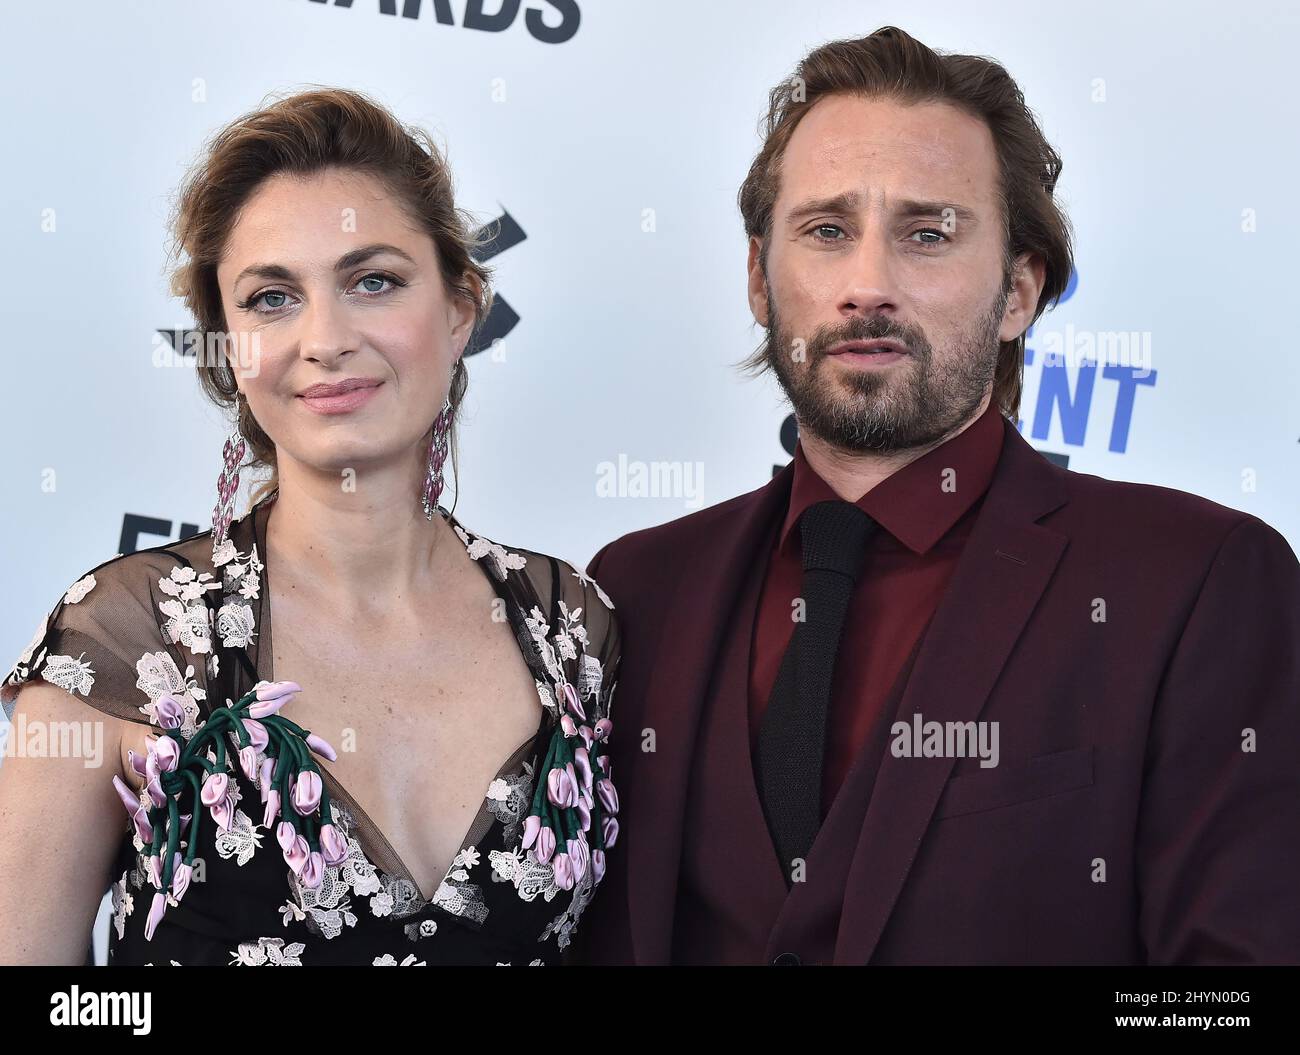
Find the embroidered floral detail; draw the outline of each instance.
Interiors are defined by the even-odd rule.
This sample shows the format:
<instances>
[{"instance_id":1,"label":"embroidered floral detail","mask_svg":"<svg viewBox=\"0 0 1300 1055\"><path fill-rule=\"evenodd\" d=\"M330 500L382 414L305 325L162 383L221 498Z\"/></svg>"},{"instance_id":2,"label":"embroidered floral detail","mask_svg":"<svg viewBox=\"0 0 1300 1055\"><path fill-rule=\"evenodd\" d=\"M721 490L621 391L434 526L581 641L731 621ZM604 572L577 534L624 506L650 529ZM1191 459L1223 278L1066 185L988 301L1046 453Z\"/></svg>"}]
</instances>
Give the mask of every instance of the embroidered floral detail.
<instances>
[{"instance_id":1,"label":"embroidered floral detail","mask_svg":"<svg viewBox=\"0 0 1300 1055\"><path fill-rule=\"evenodd\" d=\"M301 955L305 949L305 943L297 942L286 945L284 939L261 937L254 943L240 943L237 950L232 951L231 965L254 966L302 966Z\"/></svg>"},{"instance_id":2,"label":"embroidered floral detail","mask_svg":"<svg viewBox=\"0 0 1300 1055\"><path fill-rule=\"evenodd\" d=\"M49 655L40 674L43 679L73 694L79 691L84 696L89 696L94 680L94 672L89 663L84 661L84 652L77 658L65 655Z\"/></svg>"},{"instance_id":3,"label":"embroidered floral detail","mask_svg":"<svg viewBox=\"0 0 1300 1055\"><path fill-rule=\"evenodd\" d=\"M378 966L392 966L399 965L395 958L392 954L385 954L374 958L371 965ZM414 965L423 966L427 965L425 961L417 961L414 953L410 953L401 961L400 966L409 966Z\"/></svg>"},{"instance_id":4,"label":"embroidered floral detail","mask_svg":"<svg viewBox=\"0 0 1300 1055\"><path fill-rule=\"evenodd\" d=\"M437 931L437 921L430 919L426 919L406 924L404 928L404 933L409 940L413 941L434 936Z\"/></svg>"},{"instance_id":5,"label":"embroidered floral detail","mask_svg":"<svg viewBox=\"0 0 1300 1055\"><path fill-rule=\"evenodd\" d=\"M581 621L582 607L570 610L563 600L557 602L559 621L553 635L544 614L535 606L524 620L538 655L555 682L554 700L560 715L544 763L540 766L531 805L525 820L521 845L538 864L550 866L560 889L575 889L590 871L598 884L606 871L605 850L615 842L618 832L618 797L610 776L607 742L613 727L608 715L614 685L605 686L600 659L588 653L589 635ZM577 685L568 677L572 669Z\"/></svg>"},{"instance_id":6,"label":"embroidered floral detail","mask_svg":"<svg viewBox=\"0 0 1300 1055\"><path fill-rule=\"evenodd\" d=\"M134 900L132 895L127 889L127 880L128 872L124 871L120 879L111 887L112 922L119 940L124 936L126 919L132 912L134 908Z\"/></svg>"},{"instance_id":7,"label":"embroidered floral detail","mask_svg":"<svg viewBox=\"0 0 1300 1055\"><path fill-rule=\"evenodd\" d=\"M581 585L593 587L602 603L610 610L614 610L614 606L611 600L606 593L595 580L584 572L575 570L572 573L574 577L578 578Z\"/></svg>"},{"instance_id":8,"label":"embroidered floral detail","mask_svg":"<svg viewBox=\"0 0 1300 1055\"><path fill-rule=\"evenodd\" d=\"M469 871L478 865L480 857L477 847L469 846L459 851L442 882L431 899L432 904L450 913L481 924L487 919L488 911L481 888L469 881Z\"/></svg>"},{"instance_id":9,"label":"embroidered floral detail","mask_svg":"<svg viewBox=\"0 0 1300 1055\"><path fill-rule=\"evenodd\" d=\"M554 696L550 688L544 681L534 679L540 701L547 712L554 716L558 716L557 704Z\"/></svg>"},{"instance_id":10,"label":"embroidered floral detail","mask_svg":"<svg viewBox=\"0 0 1300 1055\"><path fill-rule=\"evenodd\" d=\"M403 877L380 872L378 876L383 888L370 901L371 914L377 917L391 916L396 919L407 917L423 909L427 903L413 882Z\"/></svg>"},{"instance_id":11,"label":"embroidered floral detail","mask_svg":"<svg viewBox=\"0 0 1300 1055\"><path fill-rule=\"evenodd\" d=\"M76 604L83 600L97 584L93 573L85 576L72 585L64 595L64 601L68 604Z\"/></svg>"},{"instance_id":12,"label":"embroidered floral detail","mask_svg":"<svg viewBox=\"0 0 1300 1055\"><path fill-rule=\"evenodd\" d=\"M592 871L588 870L581 881L575 886L572 896L562 912L546 926L539 939L544 941L555 935L559 949L564 950L569 945L581 915L592 899L597 883Z\"/></svg>"},{"instance_id":13,"label":"embroidered floral detail","mask_svg":"<svg viewBox=\"0 0 1300 1055\"><path fill-rule=\"evenodd\" d=\"M182 702L165 694L154 703L158 723L168 732L148 739L148 757L142 762L133 756L132 764L146 781L146 799L138 795L116 775L111 779L133 824L141 850L147 845L149 877L156 889L144 929L145 940L151 940L169 905L176 905L189 888L205 807L220 831L230 833L237 814L238 783L230 780L226 758L226 735L235 737L240 767L249 781L259 780L266 797L263 824L267 828L281 815L276 834L288 867L310 888L321 884L326 866L341 863L347 847L332 820L329 797L310 751L332 760L337 756L328 743L277 713L302 689L294 682L260 682L236 703L215 709L189 739L179 732L183 717ZM195 827L182 856L181 836L192 819ZM188 794L190 813L180 814L181 799ZM233 853L246 845L236 832Z\"/></svg>"},{"instance_id":14,"label":"embroidered floral detail","mask_svg":"<svg viewBox=\"0 0 1300 1055\"><path fill-rule=\"evenodd\" d=\"M220 608L216 617L216 627L223 646L233 648L246 648L250 646L255 635L253 610L250 605L237 603L227 603Z\"/></svg>"},{"instance_id":15,"label":"embroidered floral detail","mask_svg":"<svg viewBox=\"0 0 1300 1055\"><path fill-rule=\"evenodd\" d=\"M510 570L523 570L526 566L526 558L519 554L506 551L503 547L481 536L471 536L458 525L453 525L455 531L467 548L467 552L472 559L479 560L486 556L489 560L489 566L499 580L505 581Z\"/></svg>"},{"instance_id":16,"label":"embroidered floral detail","mask_svg":"<svg viewBox=\"0 0 1300 1055\"><path fill-rule=\"evenodd\" d=\"M247 554L240 554L228 537L214 554L214 565L222 569L223 602L216 616L216 629L224 648L248 648L256 635L254 613L247 601L259 599L261 582L260 576L265 564L258 557L256 542L252 544Z\"/></svg>"},{"instance_id":17,"label":"embroidered floral detail","mask_svg":"<svg viewBox=\"0 0 1300 1055\"><path fill-rule=\"evenodd\" d=\"M147 715L153 724L158 725L157 703L165 696L180 702L184 715L178 731L186 738L192 737L196 730L200 712L198 701L206 699L206 691L197 685L194 666L188 665L183 676L172 657L167 651L144 654L136 663L137 679L136 686L149 697L150 703L139 707L140 712Z\"/></svg>"},{"instance_id":18,"label":"embroidered floral detail","mask_svg":"<svg viewBox=\"0 0 1300 1055\"><path fill-rule=\"evenodd\" d=\"M46 636L48 628L49 613L47 612L42 618L41 622L35 634L17 662L16 667L21 668L30 664L33 652ZM21 681L25 679L27 672L24 670Z\"/></svg>"},{"instance_id":19,"label":"embroidered floral detail","mask_svg":"<svg viewBox=\"0 0 1300 1055\"><path fill-rule=\"evenodd\" d=\"M564 675L557 659L555 647L549 639L550 627L545 617L538 607L534 606L525 617L525 625L531 636L535 654L540 660L546 671L553 681L561 681Z\"/></svg>"},{"instance_id":20,"label":"embroidered floral detail","mask_svg":"<svg viewBox=\"0 0 1300 1055\"><path fill-rule=\"evenodd\" d=\"M577 685L580 698L585 700L598 698L601 692L603 679L603 669L599 660L595 657L584 652L580 659L578 681Z\"/></svg>"},{"instance_id":21,"label":"embroidered floral detail","mask_svg":"<svg viewBox=\"0 0 1300 1055\"><path fill-rule=\"evenodd\" d=\"M382 892L381 880L373 865L366 857L358 841L351 835L352 817L341 805L335 803L332 808L335 823L347 845L347 855L341 863L326 867L320 886L313 888L306 886L290 871L289 881L294 897L288 904L297 910L296 918L307 920L308 928L330 940L337 937L345 927L355 927L358 921L349 895L364 896Z\"/></svg>"},{"instance_id":22,"label":"embroidered floral detail","mask_svg":"<svg viewBox=\"0 0 1300 1055\"><path fill-rule=\"evenodd\" d=\"M533 766L525 761L518 774L507 774L492 781L487 791L487 809L503 826L503 841L507 846L515 843L520 838L523 819L533 792Z\"/></svg>"},{"instance_id":23,"label":"embroidered floral detail","mask_svg":"<svg viewBox=\"0 0 1300 1055\"><path fill-rule=\"evenodd\" d=\"M212 652L211 633L212 615L204 599L206 591L220 589L221 584L215 581L211 572L196 573L195 568L177 565L169 575L158 580L160 590L169 596L169 600L159 602L158 608L167 618L161 628L173 644L180 643L194 654L206 654Z\"/></svg>"},{"instance_id":24,"label":"embroidered floral detail","mask_svg":"<svg viewBox=\"0 0 1300 1055\"><path fill-rule=\"evenodd\" d=\"M554 871L550 866L538 863L533 854L524 852L520 847L510 851L491 851L489 858L496 881L507 881L513 884L522 900L531 902L540 896L548 903L561 891L556 883Z\"/></svg>"},{"instance_id":25,"label":"embroidered floral detail","mask_svg":"<svg viewBox=\"0 0 1300 1055\"><path fill-rule=\"evenodd\" d=\"M262 833L257 830L252 820L241 810L236 809L228 829L220 831L214 842L218 853L224 859L229 859L233 856L240 867L246 864L252 859L254 853L261 845ZM229 785L233 790L237 790L237 785L232 781Z\"/></svg>"}]
</instances>

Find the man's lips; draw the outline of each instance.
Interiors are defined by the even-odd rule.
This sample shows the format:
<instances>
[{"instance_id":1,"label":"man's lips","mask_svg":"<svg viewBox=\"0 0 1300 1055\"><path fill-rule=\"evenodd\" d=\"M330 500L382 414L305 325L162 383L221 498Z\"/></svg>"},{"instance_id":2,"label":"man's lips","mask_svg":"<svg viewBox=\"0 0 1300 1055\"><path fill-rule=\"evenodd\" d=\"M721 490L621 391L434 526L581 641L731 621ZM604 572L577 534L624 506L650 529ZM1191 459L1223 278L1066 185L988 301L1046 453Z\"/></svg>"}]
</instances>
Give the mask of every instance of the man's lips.
<instances>
[{"instance_id":1,"label":"man's lips","mask_svg":"<svg viewBox=\"0 0 1300 1055\"><path fill-rule=\"evenodd\" d=\"M838 355L847 353L868 354L882 354L895 353L899 355L908 355L908 349L902 342L891 339L873 339L871 340L853 340L840 342L832 346L828 351L828 355Z\"/></svg>"},{"instance_id":2,"label":"man's lips","mask_svg":"<svg viewBox=\"0 0 1300 1055\"><path fill-rule=\"evenodd\" d=\"M907 348L899 341L888 339L842 341L832 346L827 352L827 356L844 365L846 369L869 370L881 369L901 361L909 355Z\"/></svg>"}]
</instances>

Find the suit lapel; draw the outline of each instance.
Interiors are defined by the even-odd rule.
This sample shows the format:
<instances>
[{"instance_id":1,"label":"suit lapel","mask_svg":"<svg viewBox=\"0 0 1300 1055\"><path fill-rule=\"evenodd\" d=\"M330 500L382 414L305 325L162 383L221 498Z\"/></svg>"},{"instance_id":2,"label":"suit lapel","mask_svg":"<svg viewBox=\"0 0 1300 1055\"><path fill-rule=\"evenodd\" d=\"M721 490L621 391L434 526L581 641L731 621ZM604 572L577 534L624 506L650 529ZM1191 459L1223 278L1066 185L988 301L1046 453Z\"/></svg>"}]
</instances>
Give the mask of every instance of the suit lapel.
<instances>
[{"instance_id":1,"label":"suit lapel","mask_svg":"<svg viewBox=\"0 0 1300 1055\"><path fill-rule=\"evenodd\" d=\"M1055 570L1069 539L1035 521L1066 502L1061 474L1004 420L1003 446L998 467L948 587L937 610L897 712L897 719L910 721L914 712L937 722L976 721L1008 657ZM835 963L866 964L870 960L910 870L955 758L897 758L886 748L849 872L835 950Z\"/></svg>"},{"instance_id":2,"label":"suit lapel","mask_svg":"<svg viewBox=\"0 0 1300 1055\"><path fill-rule=\"evenodd\" d=\"M732 604L761 557L759 549L772 520L787 505L793 470L789 465L762 488L741 497L702 522L679 571L643 697L639 726L655 730L656 750L629 769L628 800L643 804L627 831L629 916L636 959L639 964L665 964L669 961L685 813L700 714L732 612Z\"/></svg>"}]
</instances>

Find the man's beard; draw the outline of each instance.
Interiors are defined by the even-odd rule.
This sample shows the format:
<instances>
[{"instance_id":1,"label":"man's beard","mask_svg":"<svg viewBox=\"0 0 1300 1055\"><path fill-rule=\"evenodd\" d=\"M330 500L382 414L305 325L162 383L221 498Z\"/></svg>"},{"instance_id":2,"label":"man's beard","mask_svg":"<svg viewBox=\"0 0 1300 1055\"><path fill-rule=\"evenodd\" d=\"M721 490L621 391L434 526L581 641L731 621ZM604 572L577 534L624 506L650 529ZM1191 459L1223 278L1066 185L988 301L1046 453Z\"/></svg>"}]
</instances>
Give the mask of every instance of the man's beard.
<instances>
[{"instance_id":1,"label":"man's beard","mask_svg":"<svg viewBox=\"0 0 1300 1055\"><path fill-rule=\"evenodd\" d=\"M805 344L806 363L800 370L792 360L794 335L784 332L769 288L768 300L770 315L767 358L795 411L800 428L845 451L888 453L936 445L972 418L994 378L1001 346L997 334L1010 291L1004 287L985 316L950 349L942 364L936 364L933 349L919 329L905 327L882 315L852 317L841 326L819 328ZM890 366L840 372L847 395L839 382L828 377L828 349L845 340L896 339L909 349L907 357Z\"/></svg>"}]
</instances>

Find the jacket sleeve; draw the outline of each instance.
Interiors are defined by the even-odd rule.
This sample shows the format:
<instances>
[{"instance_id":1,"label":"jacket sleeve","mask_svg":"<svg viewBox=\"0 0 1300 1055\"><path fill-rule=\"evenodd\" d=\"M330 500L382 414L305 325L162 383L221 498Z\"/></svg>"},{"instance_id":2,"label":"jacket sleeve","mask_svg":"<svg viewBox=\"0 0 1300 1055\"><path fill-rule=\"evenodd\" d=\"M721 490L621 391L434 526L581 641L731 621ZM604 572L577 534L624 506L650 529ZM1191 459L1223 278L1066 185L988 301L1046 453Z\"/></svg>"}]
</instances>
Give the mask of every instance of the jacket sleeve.
<instances>
[{"instance_id":1,"label":"jacket sleeve","mask_svg":"<svg viewBox=\"0 0 1300 1055\"><path fill-rule=\"evenodd\" d=\"M1300 681L1300 565L1285 538L1256 517L1247 517L1229 531L1214 558L1158 689L1148 738L1136 842L1140 938L1149 964L1300 963Z\"/></svg>"}]
</instances>

